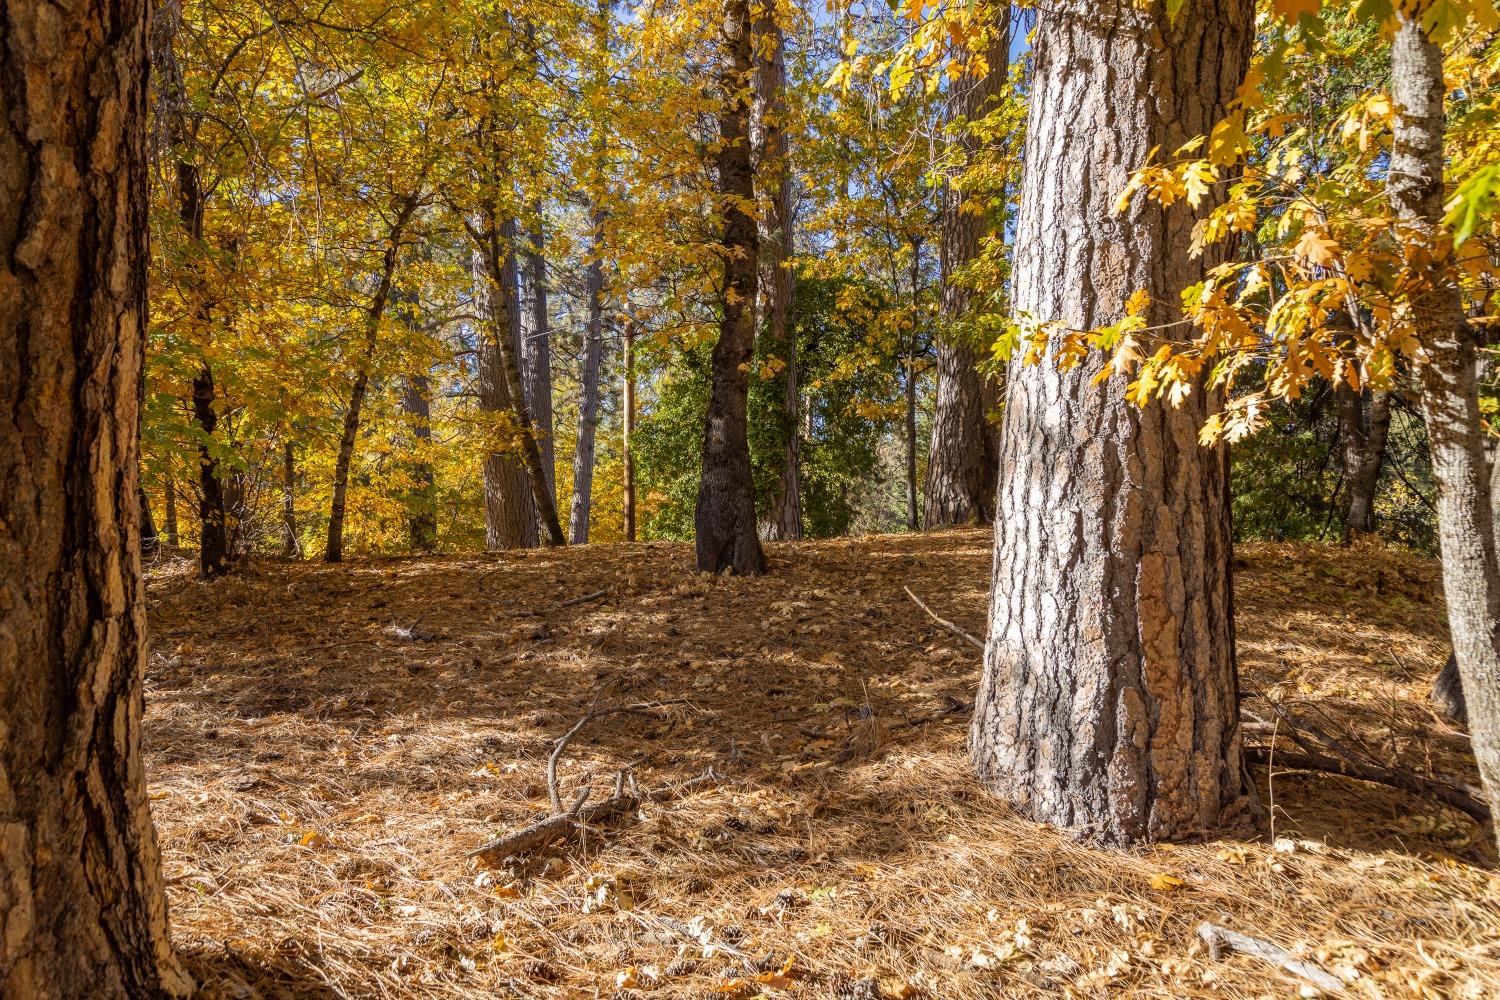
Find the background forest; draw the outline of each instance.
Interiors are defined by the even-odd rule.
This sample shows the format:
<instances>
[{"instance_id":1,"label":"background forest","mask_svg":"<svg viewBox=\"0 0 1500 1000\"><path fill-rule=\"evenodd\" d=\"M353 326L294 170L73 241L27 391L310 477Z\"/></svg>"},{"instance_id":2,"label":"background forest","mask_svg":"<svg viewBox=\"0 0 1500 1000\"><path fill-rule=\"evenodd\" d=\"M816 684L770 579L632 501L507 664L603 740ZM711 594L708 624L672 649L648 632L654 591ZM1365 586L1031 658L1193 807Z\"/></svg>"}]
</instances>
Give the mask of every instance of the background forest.
<instances>
[{"instance_id":1,"label":"background forest","mask_svg":"<svg viewBox=\"0 0 1500 1000\"><path fill-rule=\"evenodd\" d=\"M485 380L493 329L510 330L546 485L571 542L691 537L722 270L713 170L716 100L708 76L714 8L699 4L633 8L610 4L243 4L173 0L160 6L154 27L152 317L141 476L153 522L171 545L199 546L204 516L226 528L208 533L206 568L247 553L301 556L534 544L546 531L498 532L497 518L536 519L523 478L485 498L486 461L526 465L509 393ZM934 436L944 364L998 378L1027 96L1027 10L977 55L936 11L857 4L832 10L782 3L758 33L752 133L763 273L750 390L749 433L757 507L766 538L819 537L966 522L972 513L927 495L989 435L999 411L994 392L962 411L963 432ZM1233 447L1236 534L1241 538L1338 539L1353 528L1425 550L1435 545L1425 430L1409 373L1374 394L1330 377L1330 369L1273 402ZM1331 12L1315 34L1284 26L1274 42L1277 71L1247 129L1245 155L1276 184L1243 243L1251 257L1272 262L1304 237L1286 206L1330 202L1333 212L1378 190L1389 67L1376 26ZM1453 69L1481 85L1453 108L1456 138L1491 119L1496 48L1482 33L1451 38ZM1475 154L1471 169L1494 184L1494 167ZM963 247L944 224L974 229Z\"/></svg>"}]
</instances>

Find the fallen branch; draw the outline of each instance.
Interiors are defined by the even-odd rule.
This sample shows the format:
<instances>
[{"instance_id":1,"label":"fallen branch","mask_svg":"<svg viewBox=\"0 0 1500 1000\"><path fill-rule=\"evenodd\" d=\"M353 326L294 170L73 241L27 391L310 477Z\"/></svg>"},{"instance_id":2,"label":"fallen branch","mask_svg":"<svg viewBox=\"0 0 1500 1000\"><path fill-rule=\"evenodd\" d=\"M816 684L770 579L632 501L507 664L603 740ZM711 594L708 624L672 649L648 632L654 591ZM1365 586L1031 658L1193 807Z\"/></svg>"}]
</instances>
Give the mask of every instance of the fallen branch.
<instances>
[{"instance_id":1,"label":"fallen branch","mask_svg":"<svg viewBox=\"0 0 1500 1000\"><path fill-rule=\"evenodd\" d=\"M521 616L541 616L553 612L597 600L613 593L613 588L607 588L602 590L583 595L559 602L540 609L529 610L520 612Z\"/></svg>"},{"instance_id":2,"label":"fallen branch","mask_svg":"<svg viewBox=\"0 0 1500 1000\"><path fill-rule=\"evenodd\" d=\"M1197 929L1197 935L1208 947L1210 956L1216 960L1222 959L1226 952L1237 952L1267 961L1312 983L1321 989L1331 991L1343 991L1345 983L1316 964L1295 959L1289 952L1270 942L1233 931L1205 921Z\"/></svg>"},{"instance_id":3,"label":"fallen branch","mask_svg":"<svg viewBox=\"0 0 1500 1000\"><path fill-rule=\"evenodd\" d=\"M903 587L907 595L925 612L937 623L968 642L982 651L986 648L984 642L952 622L939 616L924 602L913 593L909 587Z\"/></svg>"},{"instance_id":4,"label":"fallen branch","mask_svg":"<svg viewBox=\"0 0 1500 1000\"><path fill-rule=\"evenodd\" d=\"M1297 753L1279 750L1274 752L1275 763L1289 769L1333 774L1392 787L1436 800L1463 812L1481 824L1490 821L1491 813L1487 805L1462 789L1440 782L1422 778L1417 775L1374 765L1362 765L1314 752ZM1271 764L1274 757L1270 747L1245 747L1244 758L1252 764Z\"/></svg>"}]
</instances>

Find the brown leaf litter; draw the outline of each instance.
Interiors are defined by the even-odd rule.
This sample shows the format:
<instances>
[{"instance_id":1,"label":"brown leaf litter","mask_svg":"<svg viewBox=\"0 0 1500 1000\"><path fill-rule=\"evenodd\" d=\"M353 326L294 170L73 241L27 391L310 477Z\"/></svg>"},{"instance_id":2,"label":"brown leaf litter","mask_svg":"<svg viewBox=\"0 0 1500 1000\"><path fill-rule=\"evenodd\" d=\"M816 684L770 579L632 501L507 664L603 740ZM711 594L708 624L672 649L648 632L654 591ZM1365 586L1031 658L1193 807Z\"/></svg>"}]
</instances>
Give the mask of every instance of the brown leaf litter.
<instances>
[{"instance_id":1,"label":"brown leaf litter","mask_svg":"<svg viewBox=\"0 0 1500 1000\"><path fill-rule=\"evenodd\" d=\"M1500 883L1487 842L1468 817L1411 794L1335 776L1259 770L1263 803L1274 806L1275 842L1229 840L1108 854L1016 817L975 783L965 762L965 712L978 676L975 651L916 607L904 586L966 630L982 635L990 552L987 532L963 532L770 546L773 575L749 580L692 576L687 546L663 544L354 562L343 566L259 564L217 584L197 583L185 561L153 568L146 747L177 944L211 997L729 997L1296 996L1309 985L1252 957L1211 958L1194 931L1204 921L1263 938L1345 980L1348 996L1486 997L1500 995ZM1465 737L1433 716L1424 692L1447 652L1434 564L1385 549L1258 545L1241 548L1236 565L1242 686L1274 696L1419 774L1474 781ZM559 775L565 801L586 783L601 800L627 766L644 789L671 786L717 767L727 778L667 802L646 804L636 821L518 870L481 868L465 852L547 815L546 757L607 681L613 703L647 706L598 716L566 749Z\"/></svg>"}]
</instances>

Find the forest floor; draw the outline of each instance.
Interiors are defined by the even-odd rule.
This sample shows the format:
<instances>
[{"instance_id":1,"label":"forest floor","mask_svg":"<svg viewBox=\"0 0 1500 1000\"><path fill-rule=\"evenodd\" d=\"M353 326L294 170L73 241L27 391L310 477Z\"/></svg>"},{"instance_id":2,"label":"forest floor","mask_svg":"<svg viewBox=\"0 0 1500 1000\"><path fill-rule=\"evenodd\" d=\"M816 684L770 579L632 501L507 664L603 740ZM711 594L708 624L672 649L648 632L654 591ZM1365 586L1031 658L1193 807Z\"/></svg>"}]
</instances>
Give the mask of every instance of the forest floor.
<instances>
[{"instance_id":1,"label":"forest floor","mask_svg":"<svg viewBox=\"0 0 1500 1000\"><path fill-rule=\"evenodd\" d=\"M986 531L770 546L773 574L757 580L693 576L689 546L662 544L319 564L258 564L208 586L181 560L148 570L152 632L145 745L177 946L213 997L775 997L1296 996L1307 984L1254 957L1212 957L1194 935L1203 920L1269 940L1345 979L1354 996L1500 997L1500 875L1484 836L1467 817L1421 796L1332 775L1255 768L1275 834L1121 853L1102 852L1014 816L972 779L965 757L966 713L977 680L978 652L916 607L904 587L971 632L982 635L990 552ZM1281 699L1302 718L1418 773L1476 781L1465 737L1433 716L1424 694L1447 652L1435 564L1386 549L1247 545L1236 556L1239 651L1243 689ZM549 813L546 766L555 741L585 715L599 690L600 714L564 750L559 785L565 803L585 784L600 802L628 766L644 791L677 785L713 767L724 775L517 871L479 866L466 852ZM1280 728L1264 697L1251 697L1244 709Z\"/></svg>"}]
</instances>

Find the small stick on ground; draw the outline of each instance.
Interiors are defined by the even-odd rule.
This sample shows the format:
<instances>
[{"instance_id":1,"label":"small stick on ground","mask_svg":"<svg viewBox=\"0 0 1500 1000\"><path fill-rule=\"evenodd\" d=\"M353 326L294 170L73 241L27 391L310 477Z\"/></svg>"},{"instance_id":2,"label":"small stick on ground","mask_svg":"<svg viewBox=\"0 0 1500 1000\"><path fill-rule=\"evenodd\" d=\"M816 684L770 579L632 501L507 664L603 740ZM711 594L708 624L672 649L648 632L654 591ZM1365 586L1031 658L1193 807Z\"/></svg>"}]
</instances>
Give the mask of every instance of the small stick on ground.
<instances>
[{"instance_id":1,"label":"small stick on ground","mask_svg":"<svg viewBox=\"0 0 1500 1000\"><path fill-rule=\"evenodd\" d=\"M937 623L982 651L986 648L984 642L952 622L939 616L924 602L913 593L909 587L903 587L907 595L925 612Z\"/></svg>"},{"instance_id":2,"label":"small stick on ground","mask_svg":"<svg viewBox=\"0 0 1500 1000\"><path fill-rule=\"evenodd\" d=\"M1222 959L1226 952L1237 952L1267 961L1312 983L1321 989L1331 991L1342 991L1345 985L1343 981L1315 964L1295 959L1289 952L1270 942L1233 931L1205 921L1197 928L1197 934L1208 947L1210 956L1216 960Z\"/></svg>"},{"instance_id":3,"label":"small stick on ground","mask_svg":"<svg viewBox=\"0 0 1500 1000\"><path fill-rule=\"evenodd\" d=\"M613 588L607 588L598 591L568 599L548 606L544 608L521 612L522 616L541 616L556 611L590 602L607 596L613 593Z\"/></svg>"}]
</instances>

